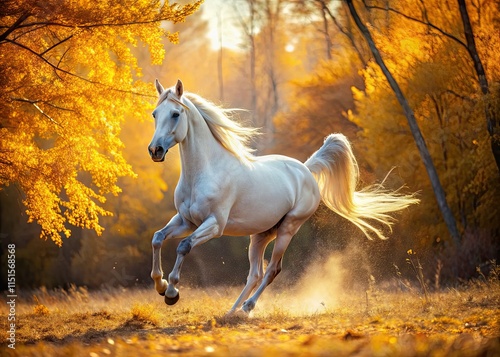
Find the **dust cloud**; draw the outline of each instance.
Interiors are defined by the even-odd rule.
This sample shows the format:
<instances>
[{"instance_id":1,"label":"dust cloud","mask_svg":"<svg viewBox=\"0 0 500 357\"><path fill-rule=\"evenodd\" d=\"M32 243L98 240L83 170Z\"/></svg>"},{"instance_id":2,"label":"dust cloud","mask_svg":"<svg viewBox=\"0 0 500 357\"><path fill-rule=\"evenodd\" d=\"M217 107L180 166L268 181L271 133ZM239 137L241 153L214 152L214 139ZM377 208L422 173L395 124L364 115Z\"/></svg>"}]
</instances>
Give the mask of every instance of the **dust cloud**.
<instances>
[{"instance_id":1,"label":"dust cloud","mask_svg":"<svg viewBox=\"0 0 500 357\"><path fill-rule=\"evenodd\" d=\"M295 285L291 287L282 287L279 291L274 288L259 301L260 309L267 312L274 311L279 311L295 315L307 315L326 312L338 306L340 297L342 293L344 279L347 273L342 263L342 257L338 254L333 254L324 259L322 259L311 264Z\"/></svg>"},{"instance_id":2,"label":"dust cloud","mask_svg":"<svg viewBox=\"0 0 500 357\"><path fill-rule=\"evenodd\" d=\"M330 310L338 305L340 294L342 294L344 277L348 273L342 263L342 257L338 254L331 254L326 260L313 263L308 269L304 275L292 290L293 295L299 304L292 311L301 314L308 314L321 312L325 310Z\"/></svg>"},{"instance_id":3,"label":"dust cloud","mask_svg":"<svg viewBox=\"0 0 500 357\"><path fill-rule=\"evenodd\" d=\"M294 285L290 286L277 286L269 289L258 303L263 313L278 312L300 316L330 312L339 306L342 300L348 295L366 291L370 275L369 268L366 263L366 258L357 245L350 245L346 249L324 256L313 261Z\"/></svg>"}]
</instances>

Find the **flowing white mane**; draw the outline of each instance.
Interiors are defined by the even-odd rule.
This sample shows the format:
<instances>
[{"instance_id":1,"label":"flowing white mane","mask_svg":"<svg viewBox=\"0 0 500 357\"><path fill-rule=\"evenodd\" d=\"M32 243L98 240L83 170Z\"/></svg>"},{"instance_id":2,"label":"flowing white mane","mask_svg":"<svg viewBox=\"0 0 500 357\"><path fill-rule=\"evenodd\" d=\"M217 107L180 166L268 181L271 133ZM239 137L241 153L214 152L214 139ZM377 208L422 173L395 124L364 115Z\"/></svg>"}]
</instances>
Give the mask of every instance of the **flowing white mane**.
<instances>
[{"instance_id":1,"label":"flowing white mane","mask_svg":"<svg viewBox=\"0 0 500 357\"><path fill-rule=\"evenodd\" d=\"M184 97L188 99L195 106L206 122L215 138L230 152L242 161L254 161L253 149L248 145L252 138L258 134L258 129L246 127L233 120L230 116L236 111L233 109L224 109L205 99L196 94L184 92Z\"/></svg>"}]
</instances>

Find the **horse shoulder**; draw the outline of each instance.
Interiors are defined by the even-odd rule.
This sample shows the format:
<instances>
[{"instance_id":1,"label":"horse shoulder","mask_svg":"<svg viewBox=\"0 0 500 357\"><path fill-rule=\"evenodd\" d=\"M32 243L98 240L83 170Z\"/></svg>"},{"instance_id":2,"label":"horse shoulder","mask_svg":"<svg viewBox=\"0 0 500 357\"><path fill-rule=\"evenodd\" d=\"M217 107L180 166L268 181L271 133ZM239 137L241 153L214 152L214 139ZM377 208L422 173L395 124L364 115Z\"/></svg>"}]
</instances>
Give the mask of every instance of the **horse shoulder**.
<instances>
[{"instance_id":1,"label":"horse shoulder","mask_svg":"<svg viewBox=\"0 0 500 357\"><path fill-rule=\"evenodd\" d=\"M176 189L175 196L176 206L180 215L197 226L198 226L210 216L214 216L220 225L225 226L230 211L235 199L235 193L234 180L232 180L225 175L211 175L206 174L198 176L193 182L180 181Z\"/></svg>"}]
</instances>

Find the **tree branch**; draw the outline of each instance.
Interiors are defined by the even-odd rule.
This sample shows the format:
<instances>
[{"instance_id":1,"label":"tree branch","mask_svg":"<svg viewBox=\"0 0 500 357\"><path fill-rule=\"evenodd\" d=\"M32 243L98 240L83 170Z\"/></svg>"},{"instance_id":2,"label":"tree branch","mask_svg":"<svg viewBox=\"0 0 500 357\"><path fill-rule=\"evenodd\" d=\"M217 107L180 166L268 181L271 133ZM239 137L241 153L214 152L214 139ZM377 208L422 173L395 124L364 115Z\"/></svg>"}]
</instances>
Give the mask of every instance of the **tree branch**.
<instances>
[{"instance_id":1,"label":"tree branch","mask_svg":"<svg viewBox=\"0 0 500 357\"><path fill-rule=\"evenodd\" d=\"M13 25L8 28L5 32L0 35L0 42L4 41L7 37L7 36L18 28L20 28L23 21L24 22L30 15L30 13L29 12L25 12L15 21Z\"/></svg>"},{"instance_id":2,"label":"tree branch","mask_svg":"<svg viewBox=\"0 0 500 357\"><path fill-rule=\"evenodd\" d=\"M171 17L158 17L153 19L145 21L134 21L119 23L106 23L84 24L67 24L58 22L46 21L41 21L26 23L16 27L21 28L44 25L45 26L54 26L67 28L88 29L96 28L101 27L119 27L124 26L143 25L161 22L164 21L172 21Z\"/></svg>"},{"instance_id":3,"label":"tree branch","mask_svg":"<svg viewBox=\"0 0 500 357\"><path fill-rule=\"evenodd\" d=\"M452 40L467 49L467 44L455 36L443 30L437 26L430 22L426 15L426 21L412 17L398 10L391 7L383 7L375 5L368 5L365 0L363 0L366 8L371 9L386 11L392 12L405 18L412 21L428 26L433 29Z\"/></svg>"},{"instance_id":4,"label":"tree branch","mask_svg":"<svg viewBox=\"0 0 500 357\"><path fill-rule=\"evenodd\" d=\"M464 29L464 33L467 43L466 48L472 60L481 90L484 96L489 97L490 91L488 81L483 64L476 47L474 35L467 9L465 0L458 0L459 9ZM498 169L500 171L500 139L498 127L498 114L487 99L484 106L487 130L490 136L492 152Z\"/></svg>"},{"instance_id":5,"label":"tree branch","mask_svg":"<svg viewBox=\"0 0 500 357\"><path fill-rule=\"evenodd\" d=\"M46 27L45 25L43 25L36 27L27 29L24 31L23 32L19 31L16 32L16 36L13 37L12 40L16 41L20 38L32 32L34 32ZM2 44L2 41L0 41L0 44ZM3 42L6 42L4 39Z\"/></svg>"},{"instance_id":6,"label":"tree branch","mask_svg":"<svg viewBox=\"0 0 500 357\"><path fill-rule=\"evenodd\" d=\"M62 40L61 40L48 48L41 53L40 52L40 56L42 56L54 48L67 41L73 37L75 35L71 35L66 38Z\"/></svg>"},{"instance_id":7,"label":"tree branch","mask_svg":"<svg viewBox=\"0 0 500 357\"><path fill-rule=\"evenodd\" d=\"M458 98L464 101L466 101L470 102L475 103L476 101L472 99L472 98L468 96L462 95L450 89L448 89L443 92L446 93L453 95L453 96Z\"/></svg>"},{"instance_id":8,"label":"tree branch","mask_svg":"<svg viewBox=\"0 0 500 357\"><path fill-rule=\"evenodd\" d=\"M64 111L75 112L75 110L67 108L61 107L59 106L44 100L31 100L24 98L15 97L11 97L10 99L16 101L26 102L33 103L42 103L46 105L50 106L56 109L62 110Z\"/></svg>"},{"instance_id":9,"label":"tree branch","mask_svg":"<svg viewBox=\"0 0 500 357\"><path fill-rule=\"evenodd\" d=\"M74 77L89 83L97 85L103 86L111 90L122 93L136 95L145 97L150 98L156 98L156 96L143 93L136 92L128 90L119 89L106 84L91 80L83 77L76 74L63 69L55 65L48 60L40 54L28 47L20 43L16 42L12 40L6 39L6 41L22 48L36 56L40 58L44 62L54 69L56 75L60 78L57 74L57 70L63 73ZM59 66L61 59L58 64Z\"/></svg>"},{"instance_id":10,"label":"tree branch","mask_svg":"<svg viewBox=\"0 0 500 357\"><path fill-rule=\"evenodd\" d=\"M368 65L367 64L362 54L360 49L358 47L352 33L346 27L341 25L325 3L324 1L320 1L324 11L327 13L340 32L346 36L349 40L351 44L358 56L358 57L363 65L364 66Z\"/></svg>"},{"instance_id":11,"label":"tree branch","mask_svg":"<svg viewBox=\"0 0 500 357\"><path fill-rule=\"evenodd\" d=\"M51 117L40 108L37 103L40 101L25 99L27 98L19 98L13 97L15 98L11 98L12 100L22 102L28 103L34 106L41 114L47 118L53 123L62 128L63 128L63 126Z\"/></svg>"}]
</instances>

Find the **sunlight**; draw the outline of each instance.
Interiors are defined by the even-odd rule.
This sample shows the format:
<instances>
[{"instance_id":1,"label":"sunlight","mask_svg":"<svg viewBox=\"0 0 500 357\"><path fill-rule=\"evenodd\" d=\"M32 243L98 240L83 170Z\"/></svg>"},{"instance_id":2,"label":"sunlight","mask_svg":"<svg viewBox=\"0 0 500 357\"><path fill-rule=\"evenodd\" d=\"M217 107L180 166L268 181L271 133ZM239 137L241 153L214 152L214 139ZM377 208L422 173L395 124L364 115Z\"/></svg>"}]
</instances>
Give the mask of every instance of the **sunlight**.
<instances>
[{"instance_id":1,"label":"sunlight","mask_svg":"<svg viewBox=\"0 0 500 357\"><path fill-rule=\"evenodd\" d=\"M229 4L220 0L206 0L202 8L203 14L203 18L207 20L208 24L208 28L207 37L211 44L211 48L215 50L219 49L222 41L222 47L234 50L240 50L241 46L240 45L242 41L241 31L238 30L234 20L229 17L230 11L225 11Z\"/></svg>"}]
</instances>

